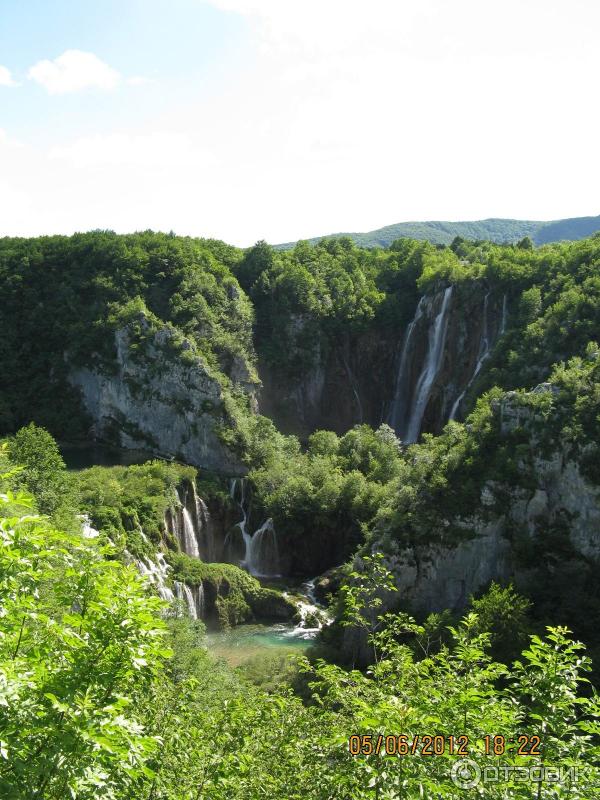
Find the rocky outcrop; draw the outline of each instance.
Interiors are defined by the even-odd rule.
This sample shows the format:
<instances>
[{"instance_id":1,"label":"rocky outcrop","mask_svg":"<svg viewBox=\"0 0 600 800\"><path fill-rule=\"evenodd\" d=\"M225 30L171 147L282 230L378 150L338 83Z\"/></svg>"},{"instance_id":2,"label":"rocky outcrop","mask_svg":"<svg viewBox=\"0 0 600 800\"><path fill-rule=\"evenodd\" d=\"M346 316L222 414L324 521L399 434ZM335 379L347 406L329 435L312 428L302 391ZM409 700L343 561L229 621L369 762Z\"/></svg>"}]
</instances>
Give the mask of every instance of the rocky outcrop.
<instances>
[{"instance_id":1,"label":"rocky outcrop","mask_svg":"<svg viewBox=\"0 0 600 800\"><path fill-rule=\"evenodd\" d=\"M317 429L328 429L342 435L354 425L366 422L376 428L384 421L393 386L394 343L374 332L359 335L345 335L334 341L319 341L315 344L309 366L294 378L271 368L263 360L259 365L262 387L259 400L260 411L273 419L282 431L295 434L304 438ZM297 346L302 347L302 318L295 321Z\"/></svg>"},{"instance_id":2,"label":"rocky outcrop","mask_svg":"<svg viewBox=\"0 0 600 800\"><path fill-rule=\"evenodd\" d=\"M491 478L483 484L478 510L474 515L439 521L440 530L453 530L452 539L445 543L442 533L437 542L407 547L395 542L384 545L376 539L371 545L372 553L384 549L386 566L392 572L396 591L382 593L383 608L378 612L400 607L420 617L447 609L462 611L471 596L486 588L492 581L513 582L517 589L528 595L530 587L556 580L557 591L575 573L583 581L585 576L596 575L600 562L600 487L591 483L582 472L576 453L567 442L556 441L553 450L541 446L538 436L539 411L533 396L545 393L556 394L557 388L548 383L536 387L529 395L510 391L492 406L501 432L507 438L516 435L519 443L515 453L515 465L521 478L509 486ZM358 662L369 660L365 637L354 630L344 632L343 649L347 657ZM359 556L354 564L359 570L364 566ZM457 538L456 529L464 533Z\"/></svg>"},{"instance_id":3,"label":"rocky outcrop","mask_svg":"<svg viewBox=\"0 0 600 800\"><path fill-rule=\"evenodd\" d=\"M69 381L81 391L83 403L93 422L92 437L124 448L145 449L159 456L176 458L187 463L230 475L243 474L244 468L237 457L222 444L217 432L218 425L224 422L222 385L191 348L182 347L182 356L174 356L169 346L174 330L166 327L153 331L142 315L138 323L147 330L141 347L129 325L115 331L115 370L110 374L88 367L71 369Z\"/></svg>"}]
</instances>

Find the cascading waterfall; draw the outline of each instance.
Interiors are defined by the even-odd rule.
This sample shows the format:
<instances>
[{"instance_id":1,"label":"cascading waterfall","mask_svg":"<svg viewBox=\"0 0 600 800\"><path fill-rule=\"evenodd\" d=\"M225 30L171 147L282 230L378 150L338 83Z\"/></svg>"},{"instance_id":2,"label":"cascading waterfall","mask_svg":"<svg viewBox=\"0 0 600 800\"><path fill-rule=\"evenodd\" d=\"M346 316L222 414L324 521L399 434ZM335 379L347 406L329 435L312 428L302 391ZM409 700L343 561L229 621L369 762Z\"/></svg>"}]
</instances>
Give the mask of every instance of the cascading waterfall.
<instances>
[{"instance_id":1,"label":"cascading waterfall","mask_svg":"<svg viewBox=\"0 0 600 800\"><path fill-rule=\"evenodd\" d=\"M181 545L184 553L191 557L200 558L198 544L195 527L189 511L184 505L182 509L182 521L183 519L182 531L183 535Z\"/></svg>"},{"instance_id":2,"label":"cascading waterfall","mask_svg":"<svg viewBox=\"0 0 600 800\"><path fill-rule=\"evenodd\" d=\"M242 520L238 522L237 526L241 532L244 545L244 556L240 564L247 569L249 573L257 577L277 577L279 573L279 555L276 531L272 519L268 519L255 531L254 535L250 534L247 529L248 519L248 513L246 508L245 487L245 481L242 477L240 481L240 498L238 503L242 516ZM230 496L235 500L237 491L238 479L233 479L230 488ZM229 542L229 536L226 541L226 546Z\"/></svg>"},{"instance_id":3,"label":"cascading waterfall","mask_svg":"<svg viewBox=\"0 0 600 800\"><path fill-rule=\"evenodd\" d=\"M484 298L483 309L483 317L482 332L475 369L465 388L456 399L450 412L449 420L455 419L461 404L466 394L478 375L485 361L490 356L491 345L488 320L488 301L490 292L487 292Z\"/></svg>"},{"instance_id":4,"label":"cascading waterfall","mask_svg":"<svg viewBox=\"0 0 600 800\"><path fill-rule=\"evenodd\" d=\"M278 548L277 537L272 518L268 518L248 541L245 557L246 565L250 573L256 576L269 577L274 577L278 575L280 562Z\"/></svg>"},{"instance_id":5,"label":"cascading waterfall","mask_svg":"<svg viewBox=\"0 0 600 800\"><path fill-rule=\"evenodd\" d=\"M189 489L183 495L177 490L178 506L174 509L168 509L165 515L165 527L177 540L182 551L190 557L201 558L206 561L216 561L216 546L208 508L202 499L198 497L195 486L192 482ZM188 493L191 489L192 497L188 504Z\"/></svg>"},{"instance_id":6,"label":"cascading waterfall","mask_svg":"<svg viewBox=\"0 0 600 800\"><path fill-rule=\"evenodd\" d=\"M91 526L91 521L89 516L86 512L85 514L79 515L79 520L80 519L82 523L81 530L83 537L87 539L97 538L99 535L99 531Z\"/></svg>"},{"instance_id":7,"label":"cascading waterfall","mask_svg":"<svg viewBox=\"0 0 600 800\"><path fill-rule=\"evenodd\" d=\"M412 352L412 341L416 325L423 316L426 297L422 296L420 299L415 312L415 316L407 328L404 339L393 399L388 420L391 427L396 431L400 430L404 422L406 414L407 400L409 354Z\"/></svg>"},{"instance_id":8,"label":"cascading waterfall","mask_svg":"<svg viewBox=\"0 0 600 800\"><path fill-rule=\"evenodd\" d=\"M203 499L198 496L194 486L194 496L197 524L197 539L200 543L201 551L201 555L205 561L212 562L216 561L216 544L213 532L209 510Z\"/></svg>"},{"instance_id":9,"label":"cascading waterfall","mask_svg":"<svg viewBox=\"0 0 600 800\"><path fill-rule=\"evenodd\" d=\"M433 324L429 330L429 346L423 369L416 386L413 403L405 435L400 437L406 442L411 443L416 442L420 433L423 418L429 399L432 386L441 368L448 325L450 303L453 287L449 286L445 289L440 310Z\"/></svg>"},{"instance_id":10,"label":"cascading waterfall","mask_svg":"<svg viewBox=\"0 0 600 800\"><path fill-rule=\"evenodd\" d=\"M315 594L315 579L306 582L300 587L301 591L307 599L303 600L294 599L298 608L299 620L295 628L290 631L288 635L291 636L306 639L311 639L315 637L323 627L323 625L331 621L330 613L318 603ZM284 596L289 597L288 593L284 593Z\"/></svg>"},{"instance_id":11,"label":"cascading waterfall","mask_svg":"<svg viewBox=\"0 0 600 800\"><path fill-rule=\"evenodd\" d=\"M170 601L174 601L174 596L173 592L166 584L166 579L168 574L169 568L162 553L156 553L156 562L149 558L143 559L134 559L136 566L141 575L149 581L156 589L159 595L163 600Z\"/></svg>"},{"instance_id":12,"label":"cascading waterfall","mask_svg":"<svg viewBox=\"0 0 600 800\"><path fill-rule=\"evenodd\" d=\"M188 611L189 616L193 619L197 619L198 615L196 601L192 589L185 583L178 581L174 581L175 593L177 599L185 603Z\"/></svg>"}]
</instances>

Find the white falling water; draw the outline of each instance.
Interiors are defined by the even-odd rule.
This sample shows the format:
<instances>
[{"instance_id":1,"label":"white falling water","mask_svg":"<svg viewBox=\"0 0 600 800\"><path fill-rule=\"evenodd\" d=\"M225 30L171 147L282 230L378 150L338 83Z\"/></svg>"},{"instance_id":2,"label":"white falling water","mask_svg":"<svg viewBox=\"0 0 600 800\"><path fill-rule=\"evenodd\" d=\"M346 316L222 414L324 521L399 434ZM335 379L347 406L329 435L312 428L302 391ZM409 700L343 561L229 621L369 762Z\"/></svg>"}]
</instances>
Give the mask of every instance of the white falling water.
<instances>
[{"instance_id":1,"label":"white falling water","mask_svg":"<svg viewBox=\"0 0 600 800\"><path fill-rule=\"evenodd\" d=\"M467 392L477 377L485 361L490 355L491 338L489 333L488 314L488 306L489 292L484 296L482 333L481 337L476 365L473 373L465 388L455 401L450 412L449 419L454 420L461 404Z\"/></svg>"},{"instance_id":2,"label":"white falling water","mask_svg":"<svg viewBox=\"0 0 600 800\"><path fill-rule=\"evenodd\" d=\"M246 545L245 564L248 570L252 575L264 577L276 577L279 573L279 557L277 537L273 521L270 517L263 524L251 537L243 537Z\"/></svg>"},{"instance_id":3,"label":"white falling water","mask_svg":"<svg viewBox=\"0 0 600 800\"><path fill-rule=\"evenodd\" d=\"M204 559L209 562L216 562L216 545L213 533L209 511L207 506L203 499L198 496L194 487L194 497L198 530L196 539L202 543L202 547Z\"/></svg>"},{"instance_id":4,"label":"white falling water","mask_svg":"<svg viewBox=\"0 0 600 800\"><path fill-rule=\"evenodd\" d=\"M407 328L404 339L396 382L394 395L388 420L389 424L395 431L399 431L404 422L406 410L406 399L408 392L408 383L407 376L409 361L409 355L412 351L412 341L414 332L416 325L423 315L423 311L426 301L426 297L424 294L420 299L416 309L415 316Z\"/></svg>"},{"instance_id":5,"label":"white falling water","mask_svg":"<svg viewBox=\"0 0 600 800\"><path fill-rule=\"evenodd\" d=\"M163 600L171 601L175 598L173 592L166 584L166 579L168 574L169 568L162 553L156 553L156 562L151 559L135 559L135 563L140 573L156 588L159 595Z\"/></svg>"},{"instance_id":6,"label":"white falling water","mask_svg":"<svg viewBox=\"0 0 600 800\"><path fill-rule=\"evenodd\" d=\"M315 594L315 582L314 579L305 583L301 586L301 590L308 600L300 600L293 598L298 610L300 619L296 627L289 631L288 636L297 638L310 639L314 638L319 632L325 624L331 621L331 617L328 611L318 604ZM290 596L286 593L284 593L285 598Z\"/></svg>"},{"instance_id":7,"label":"white falling water","mask_svg":"<svg viewBox=\"0 0 600 800\"><path fill-rule=\"evenodd\" d=\"M193 619L197 619L198 617L196 601L192 589L185 583L178 581L174 581L175 592L177 599L185 603L188 611L189 616Z\"/></svg>"},{"instance_id":8,"label":"white falling water","mask_svg":"<svg viewBox=\"0 0 600 800\"><path fill-rule=\"evenodd\" d=\"M445 290L440 310L433 324L429 330L429 346L424 366L416 386L413 403L404 439L408 443L416 442L420 433L423 418L430 396L432 386L440 370L443 357L449 316L448 314L453 287L449 286Z\"/></svg>"},{"instance_id":9,"label":"white falling water","mask_svg":"<svg viewBox=\"0 0 600 800\"><path fill-rule=\"evenodd\" d=\"M89 539L97 538L99 535L99 531L92 527L90 518L88 514L78 515L82 522L81 532L84 538Z\"/></svg>"},{"instance_id":10,"label":"white falling water","mask_svg":"<svg viewBox=\"0 0 600 800\"><path fill-rule=\"evenodd\" d=\"M246 568L250 574L259 577L277 577L279 573L279 557L277 536L272 518L267 519L252 535L248 530L248 516L245 499L245 480L240 479L240 498L238 503L242 516L242 520L236 524L242 535L244 546L244 556L240 565ZM235 499L238 485L237 479L233 479L230 488L230 496ZM225 543L228 544L229 536Z\"/></svg>"},{"instance_id":11,"label":"white falling water","mask_svg":"<svg viewBox=\"0 0 600 800\"><path fill-rule=\"evenodd\" d=\"M196 533L191 515L188 509L184 505L182 509L183 531L182 530L183 536L181 544L183 550L188 556L198 558L200 557Z\"/></svg>"},{"instance_id":12,"label":"white falling water","mask_svg":"<svg viewBox=\"0 0 600 800\"><path fill-rule=\"evenodd\" d=\"M197 617L198 619L202 619L204 615L204 591L203 584L201 583L195 588L195 594Z\"/></svg>"}]
</instances>

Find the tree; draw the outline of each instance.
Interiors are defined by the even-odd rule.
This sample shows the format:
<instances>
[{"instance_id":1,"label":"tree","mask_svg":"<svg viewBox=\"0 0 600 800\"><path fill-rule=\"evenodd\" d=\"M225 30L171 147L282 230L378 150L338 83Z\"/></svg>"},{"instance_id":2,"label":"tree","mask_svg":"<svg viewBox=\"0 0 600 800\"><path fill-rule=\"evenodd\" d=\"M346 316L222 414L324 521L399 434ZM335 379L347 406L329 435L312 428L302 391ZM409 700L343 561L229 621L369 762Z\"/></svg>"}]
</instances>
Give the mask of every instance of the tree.
<instances>
[{"instance_id":1,"label":"tree","mask_svg":"<svg viewBox=\"0 0 600 800\"><path fill-rule=\"evenodd\" d=\"M53 514L61 506L65 506L73 500L74 494L64 462L55 440L44 428L38 427L33 422L20 429L9 443L9 457L13 464L22 467L18 481L35 497L38 509L44 514Z\"/></svg>"},{"instance_id":2,"label":"tree","mask_svg":"<svg viewBox=\"0 0 600 800\"><path fill-rule=\"evenodd\" d=\"M0 495L0 662L0 796L17 800L63 800L66 796L84 800L124 798L124 790L148 771L146 763L159 741L144 731L138 702L159 671L164 658L170 654L163 643L164 626L158 615L163 602L149 596L136 569L107 558L110 554L93 540L60 532L43 519L26 513L32 504L32 497ZM20 504L20 516L3 517L7 503Z\"/></svg>"}]
</instances>

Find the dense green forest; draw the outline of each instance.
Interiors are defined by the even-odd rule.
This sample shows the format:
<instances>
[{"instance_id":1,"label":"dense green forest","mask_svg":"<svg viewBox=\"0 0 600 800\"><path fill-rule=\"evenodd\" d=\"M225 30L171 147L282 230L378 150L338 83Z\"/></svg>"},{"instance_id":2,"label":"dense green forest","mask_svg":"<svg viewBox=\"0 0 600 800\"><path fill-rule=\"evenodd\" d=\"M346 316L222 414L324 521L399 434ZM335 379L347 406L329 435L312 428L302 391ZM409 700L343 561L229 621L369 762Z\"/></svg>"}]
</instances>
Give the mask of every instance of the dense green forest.
<instances>
[{"instance_id":1,"label":"dense green forest","mask_svg":"<svg viewBox=\"0 0 600 800\"><path fill-rule=\"evenodd\" d=\"M3 612L0 646L0 722L1 740L0 785L4 798L264 798L482 797L470 782L474 776L453 770L456 746L475 760L479 770L497 765L499 753L510 778L484 787L485 797L530 798L532 785L519 782L517 769L537 765L537 796L593 798L597 781L598 703L584 688L589 665L582 646L573 642L564 628L550 628L542 639L535 635L512 666L493 659L490 649L507 640L506 609L518 623L521 604L515 596L492 587L491 594L448 631L442 646L433 646L431 632L405 615L386 615L383 627L364 611L366 600L377 611L377 590L389 583L389 574L377 559L372 563L371 578L346 587L342 623L370 631L376 659L369 673L346 670L318 659L299 661L273 684L271 663L263 664L263 678L216 663L204 646L204 626L152 596L135 569L120 563L111 544L58 530L48 516L38 516L35 497L23 490L42 475L55 485L69 482L48 439L37 436L37 473L32 467L31 437L23 437L3 456L0 594ZM437 733L435 758L427 758L427 732ZM568 768L559 783L550 767ZM30 461L23 471L12 463L20 457ZM494 636L484 626L500 619ZM530 745L518 754L519 736ZM54 509L69 503L62 494Z\"/></svg>"},{"instance_id":2,"label":"dense green forest","mask_svg":"<svg viewBox=\"0 0 600 800\"><path fill-rule=\"evenodd\" d=\"M0 240L1 315L0 460L0 793L9 799L124 798L301 798L532 797L532 785L513 772L500 782L468 785L452 769L459 760L448 737L468 736L466 752L480 770L499 764L572 769L560 784L547 775L534 787L535 797L596 797L600 732L595 688L600 659L596 497L600 484L600 237L536 246L528 235L511 245L454 236L450 246L400 238L389 247L358 248L347 236L279 251L262 242L244 251L216 242L149 232L125 236L95 231L70 237ZM224 629L246 622L293 618L295 598L261 582L233 563L206 563L185 553L164 520L184 508L181 498L191 487L203 501L224 542L239 523L240 503L228 474L185 463L176 451L166 460L151 438L133 437L147 453L146 463L68 471L55 440L85 442L94 422L71 375L81 367L127 384L129 396L156 409L158 383L168 392L174 363L184 370L200 367L212 394L201 405L223 445L239 459L253 530L267 517L274 525L288 573L306 578L321 573L331 620L305 656L283 660L265 656L234 669L212 656L203 620L190 618L181 600L162 601L134 564L161 555L168 567L167 588L203 589L212 610L206 624ZM260 378L268 370L295 386L329 353L366 340L386 351L396 350L424 295L434 297L450 285L465 304L472 295L503 298L507 314L489 355L465 388L465 421L450 420L437 436L427 432L407 447L386 422L357 424L342 432L312 429L307 436L286 435L261 411ZM405 565L425 562L475 540L491 527L500 530L518 586L496 579L452 607L425 614L402 603L398 585ZM428 757L419 735L446 736L436 757ZM178 394L171 411L173 421L195 413ZM556 499L564 474L570 477L568 510ZM540 753L519 754L519 735L540 744ZM123 373L122 331L126 332L130 372ZM82 514L98 533L82 537ZM204 428L193 418L189 435L202 438Z\"/></svg>"}]
</instances>

